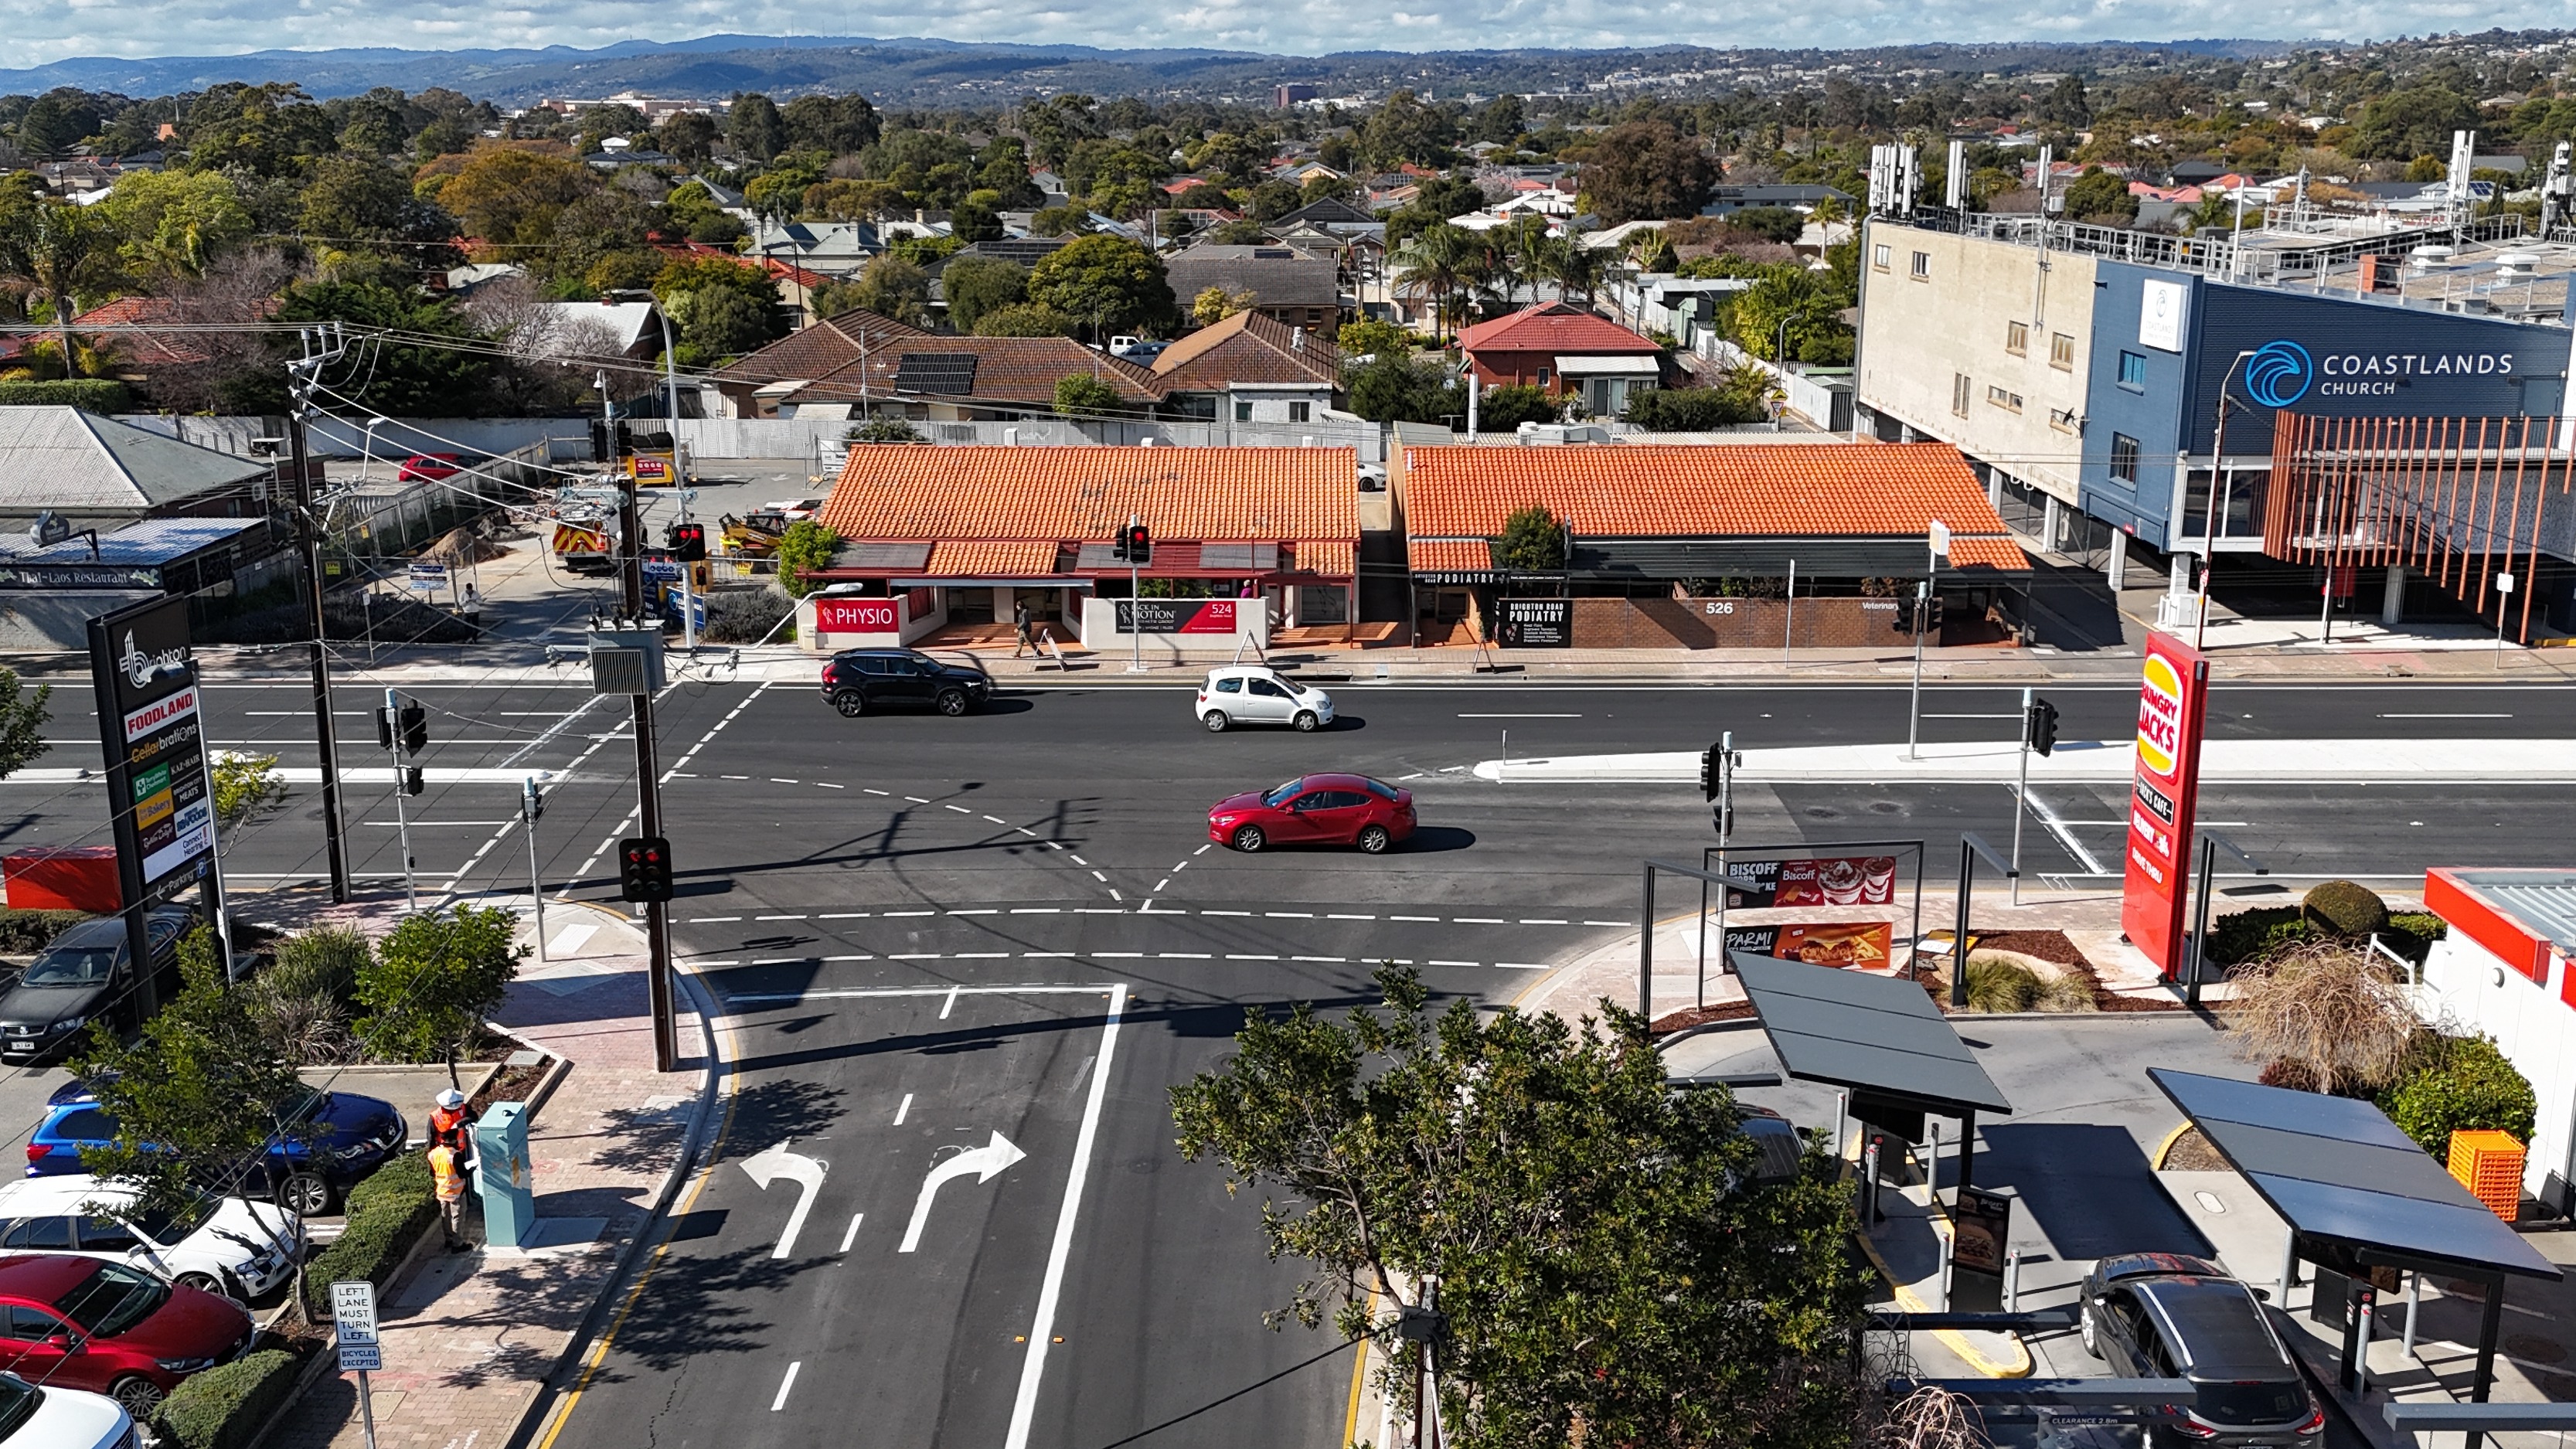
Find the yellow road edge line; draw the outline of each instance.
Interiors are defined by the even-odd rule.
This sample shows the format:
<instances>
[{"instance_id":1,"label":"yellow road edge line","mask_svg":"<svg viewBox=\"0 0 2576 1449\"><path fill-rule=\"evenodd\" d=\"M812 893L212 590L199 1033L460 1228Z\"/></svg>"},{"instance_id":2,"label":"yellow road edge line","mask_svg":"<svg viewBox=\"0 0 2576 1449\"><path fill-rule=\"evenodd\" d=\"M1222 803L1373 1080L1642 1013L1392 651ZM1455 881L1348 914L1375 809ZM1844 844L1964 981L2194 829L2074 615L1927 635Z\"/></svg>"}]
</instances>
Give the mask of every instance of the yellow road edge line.
<instances>
[{"instance_id":1,"label":"yellow road edge line","mask_svg":"<svg viewBox=\"0 0 2576 1449\"><path fill-rule=\"evenodd\" d=\"M731 1073L723 1073L724 1114L707 1150L707 1159L676 1211L666 1219L658 1242L616 1314L588 1356L581 1376L555 1413L535 1449L551 1449L613 1346L613 1341L665 1257L683 1219L693 1210L694 1204L714 1175L735 1118L738 1101ZM732 1026L721 1027L722 1035L734 1045L736 1061L743 1057ZM709 1071L717 1070L717 1064L710 1062Z\"/></svg>"},{"instance_id":2,"label":"yellow road edge line","mask_svg":"<svg viewBox=\"0 0 2576 1449\"><path fill-rule=\"evenodd\" d=\"M2017 1333L2004 1331L2019 1356L2016 1363L1998 1364L1985 1356L1956 1329L1935 1329L1934 1336L1976 1370L1989 1378L2006 1379L2029 1377L2035 1370L2035 1359ZM1936 1311L1898 1279L1857 1222L1852 1235L1876 1270L1889 1285L1900 1308L1908 1312ZM1929 1220L1935 1232L1956 1238L1936 1190L1930 1192L1931 1203ZM1857 1177L1855 1156L1842 1157L1842 1180L1848 1184ZM1855 1152L1862 1149L1860 1136L1855 1133L1849 1145Z\"/></svg>"},{"instance_id":3,"label":"yellow road edge line","mask_svg":"<svg viewBox=\"0 0 2576 1449\"><path fill-rule=\"evenodd\" d=\"M1348 1449L1357 1442L1356 1436L1361 1405L1364 1394L1368 1356L1372 1340L1363 1336L1358 1345L1347 1409L1343 1449ZM1372 1288L1368 1308L1370 1321L1374 1323L1379 1293Z\"/></svg>"},{"instance_id":4,"label":"yellow road edge line","mask_svg":"<svg viewBox=\"0 0 2576 1449\"><path fill-rule=\"evenodd\" d=\"M2163 1138L2151 1156L2151 1171L2164 1171L2167 1157L2173 1147L2194 1125L2187 1119L2175 1127Z\"/></svg>"}]
</instances>

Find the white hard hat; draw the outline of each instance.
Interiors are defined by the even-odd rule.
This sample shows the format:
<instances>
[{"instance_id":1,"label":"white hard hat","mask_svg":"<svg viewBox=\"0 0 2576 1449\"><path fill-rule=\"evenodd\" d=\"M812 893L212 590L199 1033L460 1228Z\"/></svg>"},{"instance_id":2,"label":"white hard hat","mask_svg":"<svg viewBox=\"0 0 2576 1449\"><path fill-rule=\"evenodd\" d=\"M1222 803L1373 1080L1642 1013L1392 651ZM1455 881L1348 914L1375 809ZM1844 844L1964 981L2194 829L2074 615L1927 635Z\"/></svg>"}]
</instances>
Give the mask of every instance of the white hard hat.
<instances>
[{"instance_id":1,"label":"white hard hat","mask_svg":"<svg viewBox=\"0 0 2576 1449\"><path fill-rule=\"evenodd\" d=\"M440 1092L435 1099L438 1106L451 1110L463 1107L467 1099L461 1091L451 1088Z\"/></svg>"}]
</instances>

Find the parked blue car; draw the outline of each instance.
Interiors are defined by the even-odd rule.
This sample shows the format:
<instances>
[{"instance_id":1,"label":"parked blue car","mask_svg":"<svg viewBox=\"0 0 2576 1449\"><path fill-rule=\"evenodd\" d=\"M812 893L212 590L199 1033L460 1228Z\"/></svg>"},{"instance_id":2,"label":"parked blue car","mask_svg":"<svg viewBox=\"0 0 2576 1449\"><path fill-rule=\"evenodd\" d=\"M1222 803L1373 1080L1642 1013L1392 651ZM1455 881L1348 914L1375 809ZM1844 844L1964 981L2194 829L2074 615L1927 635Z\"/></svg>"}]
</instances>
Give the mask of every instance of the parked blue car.
<instances>
[{"instance_id":1,"label":"parked blue car","mask_svg":"<svg viewBox=\"0 0 2576 1449\"><path fill-rule=\"evenodd\" d=\"M267 1193L281 1206L307 1217L331 1212L347 1189L404 1148L408 1128L399 1110L383 1100L347 1092L327 1092L307 1088L301 1100L289 1103L281 1115L292 1124L308 1124L315 1130L272 1141L254 1178L231 1190L240 1194ZM117 1127L86 1084L73 1080L55 1090L45 1115L27 1144L28 1177L84 1173L81 1148L109 1143Z\"/></svg>"}]
</instances>

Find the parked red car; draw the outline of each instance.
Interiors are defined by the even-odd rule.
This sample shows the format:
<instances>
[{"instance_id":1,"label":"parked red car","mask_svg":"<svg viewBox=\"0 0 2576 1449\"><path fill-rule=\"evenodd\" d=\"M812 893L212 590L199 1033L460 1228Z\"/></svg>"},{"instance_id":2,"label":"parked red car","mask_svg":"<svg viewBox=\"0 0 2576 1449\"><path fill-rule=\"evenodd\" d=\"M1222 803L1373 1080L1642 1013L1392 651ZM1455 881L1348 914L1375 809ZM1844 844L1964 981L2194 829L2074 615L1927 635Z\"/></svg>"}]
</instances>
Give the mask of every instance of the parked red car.
<instances>
[{"instance_id":1,"label":"parked red car","mask_svg":"<svg viewBox=\"0 0 2576 1449\"><path fill-rule=\"evenodd\" d=\"M397 474L397 482L423 481L439 481L454 477L463 471L463 456L455 453L426 453L412 455L402 464Z\"/></svg>"},{"instance_id":2,"label":"parked red car","mask_svg":"<svg viewBox=\"0 0 2576 1449\"><path fill-rule=\"evenodd\" d=\"M1411 793L1369 777L1350 774L1316 774L1293 779L1267 792L1234 795L1219 802L1209 811L1209 839L1249 853L1273 844L1351 844L1368 853L1379 853L1413 835L1416 823Z\"/></svg>"},{"instance_id":3,"label":"parked red car","mask_svg":"<svg viewBox=\"0 0 2576 1449\"><path fill-rule=\"evenodd\" d=\"M238 1356L251 1343L252 1323L246 1308L216 1294L164 1282L137 1268L75 1255L15 1254L0 1257L0 1368L31 1381L108 1394L139 1421L187 1377Z\"/></svg>"}]
</instances>

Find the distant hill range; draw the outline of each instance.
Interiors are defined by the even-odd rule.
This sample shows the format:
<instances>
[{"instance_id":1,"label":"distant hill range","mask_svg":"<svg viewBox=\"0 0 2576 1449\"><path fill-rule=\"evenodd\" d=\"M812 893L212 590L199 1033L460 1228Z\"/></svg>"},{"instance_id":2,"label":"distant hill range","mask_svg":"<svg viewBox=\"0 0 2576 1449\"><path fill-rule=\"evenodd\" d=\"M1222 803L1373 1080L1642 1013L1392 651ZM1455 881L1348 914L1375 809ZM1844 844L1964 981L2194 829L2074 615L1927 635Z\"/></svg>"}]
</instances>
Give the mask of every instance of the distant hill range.
<instances>
[{"instance_id":1,"label":"distant hill range","mask_svg":"<svg viewBox=\"0 0 2576 1449\"><path fill-rule=\"evenodd\" d=\"M858 92L888 106L992 107L1058 91L1180 99L1266 101L1280 83L1313 84L1325 95L1380 92L1400 85L1435 94L1566 91L1601 83L1665 93L1734 90L1744 69L1851 64L1866 72L1923 69L1962 73L2063 70L2136 60L2147 55L2249 58L2321 42L2200 40L2166 43L1935 45L1848 50L1725 50L1678 46L1608 50L1354 52L1308 57L1197 49L1129 49L952 42L940 39L718 35L677 42L627 42L592 50L563 47L438 51L357 48L135 59L92 57L0 72L0 93L35 94L61 85L147 97L196 90L221 82L296 82L319 99L391 85L409 92L441 85L505 105L528 105L548 96L593 99L624 91L670 96L723 97L745 90L784 96L817 91Z\"/></svg>"}]
</instances>

